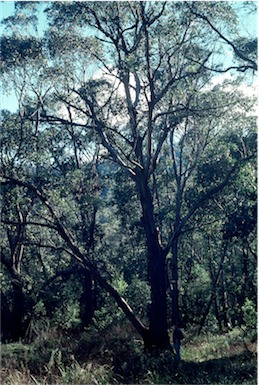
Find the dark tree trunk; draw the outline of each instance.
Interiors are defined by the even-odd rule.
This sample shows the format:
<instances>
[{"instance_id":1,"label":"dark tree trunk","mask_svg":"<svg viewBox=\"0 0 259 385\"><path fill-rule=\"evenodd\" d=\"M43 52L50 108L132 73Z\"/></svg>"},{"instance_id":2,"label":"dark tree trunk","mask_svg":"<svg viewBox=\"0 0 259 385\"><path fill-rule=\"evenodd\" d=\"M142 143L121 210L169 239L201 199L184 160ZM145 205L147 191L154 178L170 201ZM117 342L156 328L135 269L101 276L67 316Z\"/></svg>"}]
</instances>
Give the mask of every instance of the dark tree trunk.
<instances>
[{"instance_id":1,"label":"dark tree trunk","mask_svg":"<svg viewBox=\"0 0 259 385\"><path fill-rule=\"evenodd\" d=\"M12 309L11 314L12 319L11 322L11 327L10 340L15 341L17 341L25 336L26 327L24 323L24 318L26 307L25 295L24 295L21 283L17 280L12 283L13 287Z\"/></svg>"},{"instance_id":2,"label":"dark tree trunk","mask_svg":"<svg viewBox=\"0 0 259 385\"><path fill-rule=\"evenodd\" d=\"M222 270L222 316L225 329L226 328L228 328L229 321L228 320L228 301L226 288L226 284L225 279L224 270Z\"/></svg>"},{"instance_id":3,"label":"dark tree trunk","mask_svg":"<svg viewBox=\"0 0 259 385\"><path fill-rule=\"evenodd\" d=\"M85 269L82 272L82 278L81 278L83 290L80 300L80 316L82 324L83 327L88 326L92 320L94 313L94 299L93 286L92 275L90 271Z\"/></svg>"},{"instance_id":4,"label":"dark tree trunk","mask_svg":"<svg viewBox=\"0 0 259 385\"><path fill-rule=\"evenodd\" d=\"M248 251L244 243L242 251L242 281L240 298L239 302L240 306L240 308L244 305L246 296L247 295L248 281Z\"/></svg>"},{"instance_id":5,"label":"dark tree trunk","mask_svg":"<svg viewBox=\"0 0 259 385\"><path fill-rule=\"evenodd\" d=\"M2 342L6 342L10 340L12 331L11 329L12 319L12 315L9 306L8 301L4 293L1 290L1 340Z\"/></svg>"},{"instance_id":6,"label":"dark tree trunk","mask_svg":"<svg viewBox=\"0 0 259 385\"><path fill-rule=\"evenodd\" d=\"M148 256L150 264L150 270L149 268L150 275L151 297L150 317L149 332L149 336L147 341L147 345L159 347L163 347L168 345L169 341L167 326L167 304L166 291L165 268L165 261L163 256L161 250L157 249L153 249L153 251L149 250Z\"/></svg>"},{"instance_id":7,"label":"dark tree trunk","mask_svg":"<svg viewBox=\"0 0 259 385\"><path fill-rule=\"evenodd\" d=\"M215 293L215 296L213 300L214 302L215 317L216 317L218 324L218 326L221 333L222 331L222 324L219 310L218 305L217 299L217 295Z\"/></svg>"},{"instance_id":8,"label":"dark tree trunk","mask_svg":"<svg viewBox=\"0 0 259 385\"><path fill-rule=\"evenodd\" d=\"M178 245L179 241L178 237L173 241L172 248L172 280L171 284L172 296L172 321L173 325L174 325L181 322L181 318L179 308L179 298L178 277Z\"/></svg>"},{"instance_id":9,"label":"dark tree trunk","mask_svg":"<svg viewBox=\"0 0 259 385\"><path fill-rule=\"evenodd\" d=\"M13 257L12 255L9 261L4 254L1 254L1 260L7 269L10 275L10 279L12 287L12 292L8 295L10 302L9 304L6 297L3 293L1 297L2 320L1 324L2 330L2 338L6 340L13 341L17 341L24 337L26 330L25 313L30 314L32 307L31 303L28 307L27 298L23 290L23 281L20 274L20 267L18 263L17 265L18 269L14 269L12 261Z\"/></svg>"},{"instance_id":10,"label":"dark tree trunk","mask_svg":"<svg viewBox=\"0 0 259 385\"><path fill-rule=\"evenodd\" d=\"M140 196L142 211L142 220L145 232L147 247L148 271L151 290L150 320L148 333L144 342L147 347L164 347L168 345L169 341L167 319L167 299L166 290L167 286L166 281L166 265L165 256L159 238L159 234L155 224L152 198L150 190L143 174L138 180L137 185Z\"/></svg>"}]
</instances>

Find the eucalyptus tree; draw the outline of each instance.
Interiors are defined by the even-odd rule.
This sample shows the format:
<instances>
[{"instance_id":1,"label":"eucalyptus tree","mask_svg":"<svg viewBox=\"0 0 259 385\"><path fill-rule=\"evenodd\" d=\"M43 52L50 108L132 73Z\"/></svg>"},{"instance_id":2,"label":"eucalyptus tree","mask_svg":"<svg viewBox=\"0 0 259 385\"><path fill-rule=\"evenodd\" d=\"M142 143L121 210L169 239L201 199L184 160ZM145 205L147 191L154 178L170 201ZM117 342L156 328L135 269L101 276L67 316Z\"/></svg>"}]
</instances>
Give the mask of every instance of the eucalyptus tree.
<instances>
[{"instance_id":1,"label":"eucalyptus tree","mask_svg":"<svg viewBox=\"0 0 259 385\"><path fill-rule=\"evenodd\" d=\"M47 57L42 38L32 32L32 28L15 30L14 20L19 24L23 14L23 4L16 3L16 16L7 20L11 31L1 38L2 54L1 73L4 91L14 91L18 102L18 113L1 112L1 169L4 174L29 181L40 190L43 188L55 194L55 205L67 218L67 226L72 220L69 204L71 193L75 203L74 210L78 215L78 221L73 221L74 232L77 228L77 241L83 243L88 253L94 245L95 220L98 203L98 185L95 165L98 155L92 151L90 161L87 146L82 150L83 138L78 139L78 135L72 123L67 125L62 133L59 127L47 126L42 119L42 106L47 98L49 106L53 102L48 93L54 87L55 79L51 66L47 65ZM91 302L92 278L84 268L80 270L70 266L62 245L53 238L53 226L45 218L46 212L35 203L34 196L25 188L18 193L14 188L5 186L1 189L6 199L3 205L1 220L3 227L3 243L1 251L1 259L6 275L14 288L6 304L6 311L11 307L11 317L14 321L13 328L11 323L7 324L7 337L13 340L23 337L26 330L25 318L29 319L32 315L33 305L44 296L43 290L55 279L75 273L82 278L83 291L81 300L82 308L82 323L89 323L93 313L93 300ZM38 283L33 285L33 290L28 290L28 283L32 279ZM10 291L8 284L3 291L7 297ZM44 274L37 276L34 272L35 267ZM25 9L35 7L35 4L26 4ZM53 255L57 256L58 264L53 261ZM91 190L91 200L86 192ZM26 18L26 26L31 17ZM70 189L65 190L66 182ZM30 306L24 306L30 300ZM62 254L63 263L59 262ZM64 195L67 199L64 206Z\"/></svg>"},{"instance_id":2,"label":"eucalyptus tree","mask_svg":"<svg viewBox=\"0 0 259 385\"><path fill-rule=\"evenodd\" d=\"M227 328L231 325L242 324L242 308L245 297L255 300L254 275L256 271L255 255L256 203L254 194L256 188L255 157L252 157L239 166L233 181L225 187L224 194L216 193L189 221L188 225L183 232L181 245L179 249L180 257L180 289L182 293L181 302L184 318L188 321L191 317L194 323L200 324L199 331L203 328L206 320L216 318L214 325L218 324L219 329ZM235 122L240 119L240 109L231 112L232 118L232 132L228 124L228 132L223 132L217 143L217 148L210 147L206 162L202 161L198 166L198 172L192 176L197 180L193 184L201 189L215 182L233 159L241 159L248 146L255 154L256 150L256 132L251 131L249 135L247 129L254 119L248 113L239 129ZM192 201L198 193L187 189L185 198ZM243 103L242 98L239 96L239 102ZM212 151L217 157L212 156Z\"/></svg>"},{"instance_id":3,"label":"eucalyptus tree","mask_svg":"<svg viewBox=\"0 0 259 385\"><path fill-rule=\"evenodd\" d=\"M204 202L223 188L228 182L237 165L230 165L224 177L197 198L193 206L182 215L182 202L187 183L204 151L218 127L220 116L224 125L226 111L237 102L230 101L222 94L210 91L202 91L211 78L211 73L206 67L218 67L219 63L215 63L211 56L220 46L217 40L208 38L206 25L199 23L200 15L194 14L193 9L182 7L178 4L121 4L103 3L101 9L98 3L65 6L61 4L55 6L53 11L62 16L54 16L53 24L67 22L72 29L76 17L80 14L80 26L87 26L96 31L96 40L98 44L102 43L102 55L91 50L91 54L101 62L103 78L96 78L73 90L74 96L65 102L75 109L82 103L87 123L99 136L101 142L112 159L121 167L134 182L141 206L143 226L146 238L148 263L152 302L150 317L150 329L152 337L165 343L167 339L165 262L167 253L172 249L172 275L173 321L178 319L177 256L179 236L189 218ZM172 229L163 246L161 243L161 232L156 221L151 183L156 174L159 158L163 150L170 143L174 178L176 182L175 207L175 217L172 222ZM230 14L230 8L225 4L220 6L215 5L204 9L211 14L214 10L214 20L220 19L222 14L223 23ZM192 126L201 126L209 115L211 122L202 131ZM162 35L167 35L169 39L162 39ZM169 19L173 13L175 18ZM77 100L76 107L73 98Z\"/></svg>"},{"instance_id":4,"label":"eucalyptus tree","mask_svg":"<svg viewBox=\"0 0 259 385\"><path fill-rule=\"evenodd\" d=\"M13 325L9 322L2 338L15 340L24 336L30 320L33 315L33 309L39 300L46 298L46 290L54 280L67 277L72 274L76 275L78 280L82 280L81 311L82 324L89 323L93 315L92 278L84 268L80 269L71 261L71 257L64 251L64 246L60 241L56 240L55 229L48 219L48 213L38 204L36 195L28 188L21 188L18 192L14 186L2 185L2 191L3 197L1 215L2 233L1 262L4 267L3 282L8 282L3 288L3 296L7 298L5 309L7 314L10 308ZM1 165L3 174L29 181L40 190L48 191L50 199L54 199L56 209L66 217L66 225L75 236L79 244L83 244L90 255L95 244L96 229L95 223L98 206L98 176L95 170L96 156L93 156L91 162L81 162L79 166L72 160L70 151L78 154L76 158L79 162L81 154L71 137L69 130L61 135L57 130L49 130L42 126L35 136L35 121L30 119L23 119L20 115L3 112L2 117Z\"/></svg>"},{"instance_id":5,"label":"eucalyptus tree","mask_svg":"<svg viewBox=\"0 0 259 385\"><path fill-rule=\"evenodd\" d=\"M210 68L216 72L227 72L232 69L242 72L251 71L257 71L258 66L257 63L257 37L249 34L243 37L241 31L235 30L235 34L233 36L233 32L229 34L230 31L229 26L227 28L221 25L217 25L212 16L211 11L208 7L199 5L195 2L190 3L186 2L186 5L193 15L206 23L210 31L221 41L228 47L233 56L232 61L230 65L226 65L221 68ZM256 14L257 10L257 5L253 2L240 2L240 4L235 4L234 7L239 7L242 14L240 17L246 18L250 14ZM225 12L225 17L229 17L229 14ZM222 13L224 13L224 9L222 9Z\"/></svg>"},{"instance_id":6,"label":"eucalyptus tree","mask_svg":"<svg viewBox=\"0 0 259 385\"><path fill-rule=\"evenodd\" d=\"M47 209L57 231L71 253L113 297L141 335L146 346L167 346L169 341L167 305L169 288L171 288L173 322L180 321L178 282L178 251L180 238L190 220L210 199L221 192L234 178L239 168L254 152L247 142L244 151L242 137L254 128L254 123L238 137L238 158L233 152L223 149L223 131L234 129L232 111L238 111L237 126L243 124L239 118L245 115L248 102L240 104L235 87L239 86L237 82L213 86L213 73L222 68L222 56L216 54L223 49L224 38L218 39L218 26L233 26L237 18L230 3L194 3L162 2L73 2L51 4L47 10L49 28L42 43L47 53L47 73L51 74L52 84L44 98L37 96L40 106L39 118L49 127L68 130L74 145L73 160L80 166L79 154L87 148L93 154L99 147L101 157L113 162L125 175L135 192L131 197L138 216L146 246L147 275L151 293L151 300L148 327L141 322L124 299L100 272L89 256L86 248L81 250L77 238L73 238L62 222L53 202L33 184L4 175L6 182L30 189ZM124 225L118 232L129 234L129 227ZM208 165L214 167L213 172L205 173ZM208 34L213 25L215 34ZM205 24L204 14L210 15ZM218 153L211 150L217 145ZM165 178L160 177L161 170Z\"/></svg>"}]
</instances>

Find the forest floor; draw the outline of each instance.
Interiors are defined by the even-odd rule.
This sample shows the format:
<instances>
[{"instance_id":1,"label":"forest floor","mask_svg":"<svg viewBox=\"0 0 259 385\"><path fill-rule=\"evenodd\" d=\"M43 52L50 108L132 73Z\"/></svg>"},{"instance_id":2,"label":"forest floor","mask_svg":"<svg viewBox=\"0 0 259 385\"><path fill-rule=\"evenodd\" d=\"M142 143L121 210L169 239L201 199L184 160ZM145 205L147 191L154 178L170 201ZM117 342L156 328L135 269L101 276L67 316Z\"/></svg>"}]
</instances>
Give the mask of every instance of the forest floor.
<instances>
[{"instance_id":1,"label":"forest floor","mask_svg":"<svg viewBox=\"0 0 259 385\"><path fill-rule=\"evenodd\" d=\"M18 343L2 344L1 385L36 385L59 384L80 385L93 384L97 385L118 384L230 384L255 385L257 381L257 363L256 344L244 339L241 329L235 329L230 332L219 335L205 334L199 337L193 335L186 331L186 337L182 346L182 362L175 369L173 352L144 352L142 343L132 330L126 329L118 326L107 332L97 332L93 330L89 330L82 333L62 332L55 330L47 330L36 337L31 344Z\"/></svg>"}]
</instances>

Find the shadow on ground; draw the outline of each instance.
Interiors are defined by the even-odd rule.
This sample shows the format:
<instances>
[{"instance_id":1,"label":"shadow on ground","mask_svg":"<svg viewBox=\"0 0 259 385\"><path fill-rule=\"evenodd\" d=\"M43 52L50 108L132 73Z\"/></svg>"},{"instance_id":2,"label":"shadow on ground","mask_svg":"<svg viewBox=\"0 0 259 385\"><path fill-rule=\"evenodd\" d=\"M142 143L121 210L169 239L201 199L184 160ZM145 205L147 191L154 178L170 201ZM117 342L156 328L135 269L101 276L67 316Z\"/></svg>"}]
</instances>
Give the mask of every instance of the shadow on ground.
<instances>
[{"instance_id":1,"label":"shadow on ground","mask_svg":"<svg viewBox=\"0 0 259 385\"><path fill-rule=\"evenodd\" d=\"M248 351L240 354L218 359L215 359L198 363L190 362L181 362L170 383L181 384L244 384L248 385L249 384L253 385L257 383L257 361L256 354Z\"/></svg>"}]
</instances>

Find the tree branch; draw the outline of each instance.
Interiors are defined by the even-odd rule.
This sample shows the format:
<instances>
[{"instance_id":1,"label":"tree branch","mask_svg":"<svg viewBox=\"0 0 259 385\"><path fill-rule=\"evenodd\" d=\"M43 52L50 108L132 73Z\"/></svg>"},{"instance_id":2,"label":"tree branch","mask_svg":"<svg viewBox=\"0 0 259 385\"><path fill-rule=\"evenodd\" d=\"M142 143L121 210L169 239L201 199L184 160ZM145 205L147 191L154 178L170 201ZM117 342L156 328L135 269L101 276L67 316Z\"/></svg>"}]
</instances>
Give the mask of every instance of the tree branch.
<instances>
[{"instance_id":1,"label":"tree branch","mask_svg":"<svg viewBox=\"0 0 259 385\"><path fill-rule=\"evenodd\" d=\"M99 272L94 264L90 260L84 251L80 251L79 247L76 246L72 240L68 232L65 228L56 214L54 210L48 201L47 197L41 191L31 184L26 182L21 181L11 177L2 176L6 181L4 183L26 188L33 192L38 198L45 206L48 210L53 219L53 220L56 225L57 231L59 235L63 240L67 246L69 252L79 263L83 268L90 270L93 276L97 281L115 300L120 309L122 310L142 337L145 338L148 331L147 327L140 321L126 301L118 292L115 288L111 286L108 282Z\"/></svg>"},{"instance_id":2,"label":"tree branch","mask_svg":"<svg viewBox=\"0 0 259 385\"><path fill-rule=\"evenodd\" d=\"M243 72L245 67L247 70L249 68L257 71L257 63L246 56L237 48L235 44L223 35L205 15L201 14L195 10L194 11L194 6L190 5L186 2L187 5L190 11L197 17L207 22L208 25L216 32L219 37L231 47L236 55L237 56L241 59L251 64L245 66L243 66L239 67L244 69L240 70ZM229 69L232 68L237 68L235 67L229 67ZM226 69L225 71L222 72L226 72Z\"/></svg>"},{"instance_id":3,"label":"tree branch","mask_svg":"<svg viewBox=\"0 0 259 385\"><path fill-rule=\"evenodd\" d=\"M21 223L14 221L7 220L1 219L1 223L5 224L6 225L20 226L24 226L24 227L28 225L36 226L45 227L52 229L57 230L56 226L46 223L36 222L30 221L26 221L22 223Z\"/></svg>"},{"instance_id":4,"label":"tree branch","mask_svg":"<svg viewBox=\"0 0 259 385\"><path fill-rule=\"evenodd\" d=\"M189 220L196 211L200 208L201 208L204 203L210 199L217 193L224 189L240 166L244 162L250 159L252 157L247 157L249 158L242 159L242 161L236 162L234 166L232 167L223 180L223 181L216 186L212 188L201 196L194 204L193 206L184 217L180 222L178 228L176 228L174 232L171 236L166 247L164 248L164 252L166 256L169 251L174 240L181 234L184 227Z\"/></svg>"}]
</instances>

